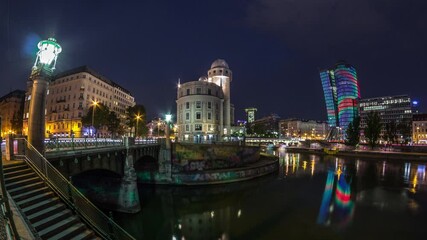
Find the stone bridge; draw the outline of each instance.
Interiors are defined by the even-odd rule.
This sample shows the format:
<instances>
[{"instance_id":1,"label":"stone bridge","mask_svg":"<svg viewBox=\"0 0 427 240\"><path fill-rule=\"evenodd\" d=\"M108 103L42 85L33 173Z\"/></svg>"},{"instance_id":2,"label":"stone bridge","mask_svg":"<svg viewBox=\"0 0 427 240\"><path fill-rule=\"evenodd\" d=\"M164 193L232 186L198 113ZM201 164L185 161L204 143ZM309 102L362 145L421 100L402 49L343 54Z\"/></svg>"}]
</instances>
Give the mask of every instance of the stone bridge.
<instances>
[{"instance_id":1,"label":"stone bridge","mask_svg":"<svg viewBox=\"0 0 427 240\"><path fill-rule=\"evenodd\" d=\"M62 173L66 177L70 177L87 171L96 170L105 170L113 172L121 176L125 176L125 168L126 164L133 165L136 170L151 167L158 167L158 163L160 150L160 144L149 144L145 145L132 145L127 148L124 146L115 146L86 149L50 152L46 152L46 157L52 165ZM131 159L131 162L126 163L127 156L129 156L127 160Z\"/></svg>"}]
</instances>

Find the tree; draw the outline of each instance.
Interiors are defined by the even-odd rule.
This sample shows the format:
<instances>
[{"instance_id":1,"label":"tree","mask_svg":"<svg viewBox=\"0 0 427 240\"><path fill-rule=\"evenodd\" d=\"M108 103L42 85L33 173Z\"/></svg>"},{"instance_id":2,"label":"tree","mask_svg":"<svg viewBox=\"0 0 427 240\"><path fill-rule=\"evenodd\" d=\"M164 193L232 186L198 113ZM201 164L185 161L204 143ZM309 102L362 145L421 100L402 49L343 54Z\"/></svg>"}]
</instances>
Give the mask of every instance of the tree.
<instances>
[{"instance_id":1,"label":"tree","mask_svg":"<svg viewBox=\"0 0 427 240\"><path fill-rule=\"evenodd\" d=\"M397 127L395 121L391 121L385 124L385 133L384 137L387 142L392 143L394 143L396 141L397 133Z\"/></svg>"},{"instance_id":2,"label":"tree","mask_svg":"<svg viewBox=\"0 0 427 240\"><path fill-rule=\"evenodd\" d=\"M89 127L93 124L95 129L99 129L106 126L111 133L112 134L120 132L120 120L119 120L114 112L110 112L108 107L100 103L95 108L95 112L93 112L93 106L91 106L88 110L87 114L83 117L82 118L82 122L83 126ZM92 116L94 117L92 122Z\"/></svg>"},{"instance_id":3,"label":"tree","mask_svg":"<svg viewBox=\"0 0 427 240\"><path fill-rule=\"evenodd\" d=\"M405 141L405 143L408 143L410 138L411 138L411 123L408 121L401 121L397 126L397 130L402 136L402 137Z\"/></svg>"},{"instance_id":4,"label":"tree","mask_svg":"<svg viewBox=\"0 0 427 240\"><path fill-rule=\"evenodd\" d=\"M352 122L350 122L346 131L346 144L351 146L355 146L359 143L360 137L360 117L355 117Z\"/></svg>"},{"instance_id":5,"label":"tree","mask_svg":"<svg viewBox=\"0 0 427 240\"><path fill-rule=\"evenodd\" d=\"M148 128L147 130L146 123L146 111L144 106L140 104L138 104L132 107L128 107L126 110L126 124L130 129L134 128L134 132L136 136L141 136L146 135ZM137 116L140 116L140 119L137 120ZM137 129L139 131L136 133Z\"/></svg>"},{"instance_id":6,"label":"tree","mask_svg":"<svg viewBox=\"0 0 427 240\"><path fill-rule=\"evenodd\" d=\"M23 121L22 116L22 112L20 111L18 112L13 114L13 116L11 120L10 119L11 127L12 129L15 133L20 134L22 133Z\"/></svg>"},{"instance_id":7,"label":"tree","mask_svg":"<svg viewBox=\"0 0 427 240\"><path fill-rule=\"evenodd\" d=\"M122 129L120 125L120 120L117 118L116 113L111 111L112 112L109 112L106 125L108 127L108 131L110 131L112 135L112 137L115 137L116 134L120 134L120 133Z\"/></svg>"},{"instance_id":8,"label":"tree","mask_svg":"<svg viewBox=\"0 0 427 240\"><path fill-rule=\"evenodd\" d=\"M364 131L365 136L368 140L368 142L369 146L373 149L377 144L379 137L380 139L381 127L382 129L381 119L377 112L370 112L367 116L367 125Z\"/></svg>"}]
</instances>

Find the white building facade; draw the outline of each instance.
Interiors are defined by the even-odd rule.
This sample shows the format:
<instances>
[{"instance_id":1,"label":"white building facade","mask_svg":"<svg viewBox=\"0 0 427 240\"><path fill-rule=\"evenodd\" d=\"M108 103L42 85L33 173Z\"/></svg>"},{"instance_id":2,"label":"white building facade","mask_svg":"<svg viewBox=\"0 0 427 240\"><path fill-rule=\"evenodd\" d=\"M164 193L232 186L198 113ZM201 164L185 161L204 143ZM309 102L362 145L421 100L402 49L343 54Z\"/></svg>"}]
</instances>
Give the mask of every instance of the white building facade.
<instances>
[{"instance_id":1,"label":"white building facade","mask_svg":"<svg viewBox=\"0 0 427 240\"><path fill-rule=\"evenodd\" d=\"M234 108L230 101L230 83L232 79L232 72L229 68L227 63L223 59L218 59L212 63L211 68L208 72L208 77L201 77L198 81L194 81L178 84L177 101L177 117L178 135L177 135L179 141L201 142L210 142L228 139L231 132L231 125L234 120Z\"/></svg>"}]
</instances>

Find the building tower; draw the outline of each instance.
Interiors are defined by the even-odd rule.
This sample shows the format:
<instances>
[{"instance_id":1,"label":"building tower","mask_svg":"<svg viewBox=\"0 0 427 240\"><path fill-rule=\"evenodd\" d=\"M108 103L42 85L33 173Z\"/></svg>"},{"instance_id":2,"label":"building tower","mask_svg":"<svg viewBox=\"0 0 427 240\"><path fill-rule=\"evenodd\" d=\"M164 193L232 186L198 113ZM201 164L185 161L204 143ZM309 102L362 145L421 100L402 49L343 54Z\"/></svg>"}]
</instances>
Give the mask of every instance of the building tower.
<instances>
[{"instance_id":1,"label":"building tower","mask_svg":"<svg viewBox=\"0 0 427 240\"><path fill-rule=\"evenodd\" d=\"M335 64L334 68L330 69L320 70L320 76L324 93L327 112L328 122L331 130L327 138L329 140L343 140L345 132L348 126L358 114L358 102L360 98L360 94L356 71L353 66L343 61L340 61Z\"/></svg>"},{"instance_id":2,"label":"building tower","mask_svg":"<svg viewBox=\"0 0 427 240\"><path fill-rule=\"evenodd\" d=\"M250 108L246 108L245 110L247 117L247 123L251 123L255 121L256 119L256 113L257 109L252 107Z\"/></svg>"},{"instance_id":3,"label":"building tower","mask_svg":"<svg viewBox=\"0 0 427 240\"><path fill-rule=\"evenodd\" d=\"M225 60L221 59L217 59L212 63L211 68L208 72L208 82L212 82L221 87L223 91L224 97L224 101L223 105L224 109L224 117L223 115L224 123L224 127L221 131L221 135L229 136L231 133L231 118L232 120L231 114L232 108L231 110L230 89L230 84L232 80L232 72L229 67Z\"/></svg>"},{"instance_id":4,"label":"building tower","mask_svg":"<svg viewBox=\"0 0 427 240\"><path fill-rule=\"evenodd\" d=\"M344 130L346 130L348 126L358 114L358 103L360 99L360 93L358 84L356 71L353 66L344 62L338 62L335 66L334 73L336 81L337 93L338 118L339 122L339 126Z\"/></svg>"}]
</instances>

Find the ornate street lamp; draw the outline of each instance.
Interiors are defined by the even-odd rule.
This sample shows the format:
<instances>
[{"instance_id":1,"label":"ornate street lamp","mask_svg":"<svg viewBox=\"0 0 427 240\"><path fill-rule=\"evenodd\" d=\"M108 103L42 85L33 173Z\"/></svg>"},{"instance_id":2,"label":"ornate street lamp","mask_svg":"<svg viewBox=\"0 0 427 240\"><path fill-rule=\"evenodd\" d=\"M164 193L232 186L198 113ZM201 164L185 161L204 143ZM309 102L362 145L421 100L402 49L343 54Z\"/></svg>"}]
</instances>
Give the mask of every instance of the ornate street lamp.
<instances>
[{"instance_id":1,"label":"ornate street lamp","mask_svg":"<svg viewBox=\"0 0 427 240\"><path fill-rule=\"evenodd\" d=\"M40 152L44 152L45 126L45 109L47 90L56 65L58 54L62 52L62 47L58 44L54 38L48 38L50 39L39 41L38 46L39 50L29 79L32 83L31 98L29 105L28 132L28 142L32 145Z\"/></svg>"},{"instance_id":2,"label":"ornate street lamp","mask_svg":"<svg viewBox=\"0 0 427 240\"><path fill-rule=\"evenodd\" d=\"M53 71L56 67L56 63L58 55L58 54L62 52L62 48L56 41L56 39L52 38L48 38L48 40L43 40L38 43L38 46L39 50L37 54L36 60L34 64L33 69L39 69L41 68L50 72L54 72Z\"/></svg>"}]
</instances>

